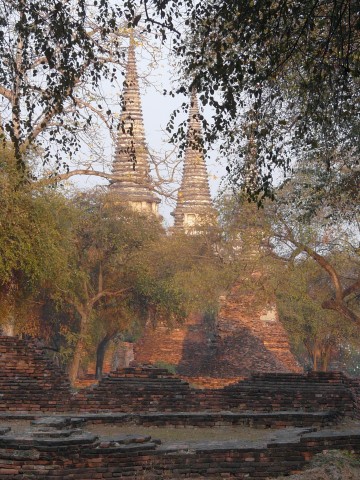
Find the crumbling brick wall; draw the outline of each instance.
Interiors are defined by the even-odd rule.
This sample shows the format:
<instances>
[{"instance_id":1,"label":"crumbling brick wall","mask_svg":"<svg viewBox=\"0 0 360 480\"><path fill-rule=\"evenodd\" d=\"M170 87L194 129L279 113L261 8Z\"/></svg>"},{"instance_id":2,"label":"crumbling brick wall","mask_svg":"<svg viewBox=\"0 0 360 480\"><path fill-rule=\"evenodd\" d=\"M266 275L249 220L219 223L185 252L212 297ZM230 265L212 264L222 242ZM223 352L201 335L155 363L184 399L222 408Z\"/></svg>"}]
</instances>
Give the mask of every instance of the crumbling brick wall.
<instances>
[{"instance_id":1,"label":"crumbling brick wall","mask_svg":"<svg viewBox=\"0 0 360 480\"><path fill-rule=\"evenodd\" d=\"M22 340L16 337L9 337L1 336L0 341L0 411L63 411L68 409L70 400L70 385L66 374L49 359L40 344L34 341Z\"/></svg>"}]
</instances>

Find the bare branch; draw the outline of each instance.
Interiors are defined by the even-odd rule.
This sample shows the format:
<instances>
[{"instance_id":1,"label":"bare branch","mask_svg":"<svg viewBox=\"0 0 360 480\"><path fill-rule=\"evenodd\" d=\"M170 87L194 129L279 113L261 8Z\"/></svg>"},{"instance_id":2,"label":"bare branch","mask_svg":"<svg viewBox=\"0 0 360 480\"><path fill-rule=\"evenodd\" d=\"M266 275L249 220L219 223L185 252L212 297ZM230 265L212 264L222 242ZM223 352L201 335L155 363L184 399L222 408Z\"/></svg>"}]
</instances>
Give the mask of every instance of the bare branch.
<instances>
[{"instance_id":1,"label":"bare branch","mask_svg":"<svg viewBox=\"0 0 360 480\"><path fill-rule=\"evenodd\" d=\"M86 175L102 177L110 180L115 179L114 175L104 172L95 170L88 168L90 169L78 169L67 172L66 173L58 174L48 178L42 178L35 183L40 186L44 186L53 184L61 181L66 180L74 176L81 175Z\"/></svg>"},{"instance_id":2,"label":"bare branch","mask_svg":"<svg viewBox=\"0 0 360 480\"><path fill-rule=\"evenodd\" d=\"M12 103L14 99L14 95L12 91L8 89L3 86L0 85L0 94Z\"/></svg>"},{"instance_id":3,"label":"bare branch","mask_svg":"<svg viewBox=\"0 0 360 480\"><path fill-rule=\"evenodd\" d=\"M106 297L111 298L123 296L126 293L132 290L132 286L127 288L115 291L105 290L103 290L90 299L89 304L93 307L101 298Z\"/></svg>"},{"instance_id":4,"label":"bare branch","mask_svg":"<svg viewBox=\"0 0 360 480\"><path fill-rule=\"evenodd\" d=\"M112 127L106 117L100 109L96 109L91 103L83 99L81 99L77 97L73 97L74 102L79 106L87 108L95 113L103 122L106 126L110 131Z\"/></svg>"}]
</instances>

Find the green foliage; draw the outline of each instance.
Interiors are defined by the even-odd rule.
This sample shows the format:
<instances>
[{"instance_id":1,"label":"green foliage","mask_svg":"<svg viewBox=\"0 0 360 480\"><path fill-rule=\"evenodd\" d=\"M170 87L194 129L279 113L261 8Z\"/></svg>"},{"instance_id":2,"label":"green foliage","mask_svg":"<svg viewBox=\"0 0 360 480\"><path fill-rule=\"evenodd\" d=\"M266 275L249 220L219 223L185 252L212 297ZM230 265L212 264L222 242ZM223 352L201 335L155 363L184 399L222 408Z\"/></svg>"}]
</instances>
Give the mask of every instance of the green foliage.
<instances>
[{"instance_id":1,"label":"green foliage","mask_svg":"<svg viewBox=\"0 0 360 480\"><path fill-rule=\"evenodd\" d=\"M13 168L13 158L10 151L2 148L0 152L3 166L0 170L0 281L0 303L4 322L10 314L16 315L16 309L21 316L25 305L31 310L30 306L41 290L48 289L56 280L57 288L61 288L66 282L72 237L71 222L73 211L68 201L54 190L22 188L17 190L16 173Z\"/></svg>"},{"instance_id":2,"label":"green foliage","mask_svg":"<svg viewBox=\"0 0 360 480\"><path fill-rule=\"evenodd\" d=\"M344 343L341 347L339 353L339 358L338 360L339 364L339 368L344 371L348 374L355 377L360 377L360 348L356 345L348 344Z\"/></svg>"},{"instance_id":3,"label":"green foliage","mask_svg":"<svg viewBox=\"0 0 360 480\"><path fill-rule=\"evenodd\" d=\"M106 342L118 334L136 331L149 319L155 323L160 320L170 325L180 322L192 311L216 311L220 293L226 289L233 278L232 265L224 263L206 236L166 235L156 218L143 216L116 203L111 196L89 194L74 198L74 208L80 212L73 227L76 237L76 243L69 264L69 284L59 293L64 303L72 305L80 319L78 341L74 358L80 359L80 350L90 351L102 342Z\"/></svg>"},{"instance_id":4,"label":"green foliage","mask_svg":"<svg viewBox=\"0 0 360 480\"><path fill-rule=\"evenodd\" d=\"M291 176L279 188L277 198L281 209L290 213L292 217L296 216L298 221L304 223L310 223L322 216L322 223L344 225L346 221L355 228L359 218L360 191L358 187L360 183L360 170L352 165L352 158L342 152L340 147L328 152L332 160L332 168L327 170L321 168L325 158L321 153L308 156L298 163Z\"/></svg>"},{"instance_id":5,"label":"green foliage","mask_svg":"<svg viewBox=\"0 0 360 480\"><path fill-rule=\"evenodd\" d=\"M104 339L111 338L121 333L137 335L143 324L150 318L155 322L159 319L172 325L182 320L192 311L216 311L219 296L234 278L232 264L226 264L213 247L213 240L203 235L195 236L177 235L167 236L155 218L143 216L116 203L111 196L93 193L83 194L67 199L55 189L34 189L32 185L17 188L19 184L5 168L1 172L2 189L0 219L2 227L0 234L0 258L1 306L4 321L15 320L17 331L45 337L59 353L62 362L67 362L76 351L78 360L84 357L84 352L91 354ZM5 163L9 169L13 163L8 158ZM16 168L11 172L16 177Z\"/></svg>"},{"instance_id":6,"label":"green foliage","mask_svg":"<svg viewBox=\"0 0 360 480\"><path fill-rule=\"evenodd\" d=\"M225 291L234 278L233 266L224 263L210 243L203 236L176 234L162 238L161 241L144 250L133 266L139 273L138 281L139 291L146 298L151 298L152 303L155 299L153 311L154 322L159 317L166 320L171 324L178 320L187 316L191 311L204 311L217 309L219 295Z\"/></svg>"},{"instance_id":7,"label":"green foliage","mask_svg":"<svg viewBox=\"0 0 360 480\"><path fill-rule=\"evenodd\" d=\"M327 368L331 358L338 357L345 346L356 351L359 313L359 267L357 246L356 220L349 224L346 217L335 222L335 217L329 222L324 215L328 211L326 203L316 210L316 214L307 215L307 205L300 205L302 201L307 204L306 190L299 177L295 177L282 190L274 203L265 202L260 210L255 204L247 202L243 195L225 196L220 206L220 218L227 242L233 249L231 259L238 264L243 292L254 293L253 306L273 303L276 294L280 316L289 332L295 350L306 366L318 368Z\"/></svg>"},{"instance_id":8,"label":"green foliage","mask_svg":"<svg viewBox=\"0 0 360 480\"><path fill-rule=\"evenodd\" d=\"M340 351L345 345L359 347L358 327L343 318L339 313L325 310L321 306L328 293L328 285L326 274L310 259L304 259L282 269L282 274L279 278L277 293L277 303L279 310L279 314L288 332L295 352L305 366L316 369L327 369L332 359L339 359Z\"/></svg>"},{"instance_id":9,"label":"green foliage","mask_svg":"<svg viewBox=\"0 0 360 480\"><path fill-rule=\"evenodd\" d=\"M264 202L261 208L253 202L249 202L245 192L235 195L223 195L219 202L220 220L226 247L223 252L230 260L241 284L241 288L246 295L251 294L253 298L252 304L255 309L259 307L273 304L276 291L278 287L279 273L279 267L282 263L273 252L271 243L269 242L273 220L269 208L269 202Z\"/></svg>"},{"instance_id":10,"label":"green foliage","mask_svg":"<svg viewBox=\"0 0 360 480\"><path fill-rule=\"evenodd\" d=\"M79 319L79 324L74 326L77 330L78 336L71 368L72 379L75 379L81 361L84 357L84 351L89 351L102 340L114 337L118 332L128 330L134 320L145 314L147 304L139 304L136 285L136 276L129 274L135 257L143 248L157 240L162 231L159 222L154 218L146 217L114 202L112 196L93 193L77 195L73 200L73 206L77 213L73 226L75 241L68 267L68 285L58 292L59 299L64 305L71 306Z\"/></svg>"},{"instance_id":11,"label":"green foliage","mask_svg":"<svg viewBox=\"0 0 360 480\"><path fill-rule=\"evenodd\" d=\"M302 165L298 168L292 178L283 184L278 192L277 201L273 203L271 210L272 226L271 241L277 254L288 260L293 260L308 256L324 270L329 281L327 289L328 296L322 303L323 308L336 311L343 317L359 324L360 320L357 301L360 285L359 254L359 192L352 181L343 183L346 176L356 182L356 171L352 176L344 163L338 159L338 172L327 175L327 179L321 179L322 175L316 171L316 163L312 163L308 166ZM348 185L349 189L345 191L344 185Z\"/></svg>"},{"instance_id":12,"label":"green foliage","mask_svg":"<svg viewBox=\"0 0 360 480\"><path fill-rule=\"evenodd\" d=\"M74 227L77 240L75 254L72 259L72 265L73 274L70 280L68 291L73 293L80 299L84 299L88 296L93 296L102 292L130 288L132 279L126 275L126 270L131 262L134 255L146 245L153 242L160 235L161 227L157 221L138 214L123 206L112 203L111 198L104 195L89 193L75 197L73 203L78 212L78 220Z\"/></svg>"},{"instance_id":13,"label":"green foliage","mask_svg":"<svg viewBox=\"0 0 360 480\"><path fill-rule=\"evenodd\" d=\"M322 171L331 172L334 166L334 152L341 158L347 157L350 171L337 185L344 192L351 184L355 190L359 176L350 173L358 165L359 141L359 12L356 0L319 2L315 0L296 0L251 2L243 0L195 2L191 0L155 0L149 3L137 0L115 3L104 0L87 4L82 1L29 0L0 4L0 101L2 108L0 136L13 144L18 172L23 174L29 168L25 156L32 148L41 153L45 164L52 156L57 171L67 167L65 158L77 155L84 135L90 129L97 111L104 122L112 126L112 113L102 100L101 81L114 81L117 66L123 63L122 37L127 35L126 27L139 25L164 39L169 31L174 32L172 43L179 62L183 80L177 91L188 94L191 85L199 91L202 104L212 106L213 116L209 123L203 118L207 141L212 142L221 137L220 148L227 158L229 176L236 189L242 185L246 174L246 157L252 140L256 145L256 181L248 193L258 200L262 194L273 196L272 176L276 167L289 168L294 159L308 160L315 157ZM181 125L175 138L185 135L185 125ZM175 113L168 124L174 128ZM177 31L177 24L181 24L182 32Z\"/></svg>"},{"instance_id":14,"label":"green foliage","mask_svg":"<svg viewBox=\"0 0 360 480\"><path fill-rule=\"evenodd\" d=\"M66 365L70 362L74 352L75 347L79 339L79 335L72 330L68 329L62 331L63 341L59 351L59 355L63 364Z\"/></svg>"}]
</instances>

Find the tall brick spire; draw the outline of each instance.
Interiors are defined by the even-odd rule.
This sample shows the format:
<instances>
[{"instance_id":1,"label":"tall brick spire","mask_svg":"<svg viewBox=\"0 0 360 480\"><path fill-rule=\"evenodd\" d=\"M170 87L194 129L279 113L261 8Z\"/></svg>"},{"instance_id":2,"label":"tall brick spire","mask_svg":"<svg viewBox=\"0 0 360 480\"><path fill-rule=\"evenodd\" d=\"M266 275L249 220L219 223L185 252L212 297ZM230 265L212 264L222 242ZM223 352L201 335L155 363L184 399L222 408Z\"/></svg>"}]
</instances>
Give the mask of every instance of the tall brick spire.
<instances>
[{"instance_id":1,"label":"tall brick spire","mask_svg":"<svg viewBox=\"0 0 360 480\"><path fill-rule=\"evenodd\" d=\"M189 114L187 138L187 146L185 151L182 182L178 195L177 204L175 210L172 214L175 218L174 229L182 229L186 231L191 231L206 225L213 224L215 220L215 213L213 208L211 199L207 172L203 149L201 145L202 138L201 125L197 96L193 88L191 95Z\"/></svg>"},{"instance_id":2,"label":"tall brick spire","mask_svg":"<svg viewBox=\"0 0 360 480\"><path fill-rule=\"evenodd\" d=\"M151 179L149 174L150 170L145 135L136 62L134 37L131 33L129 46L125 82L124 80L123 108L120 119L115 155L112 170L113 177L109 189L117 202L128 204L136 211L157 213L159 200L153 192Z\"/></svg>"}]
</instances>

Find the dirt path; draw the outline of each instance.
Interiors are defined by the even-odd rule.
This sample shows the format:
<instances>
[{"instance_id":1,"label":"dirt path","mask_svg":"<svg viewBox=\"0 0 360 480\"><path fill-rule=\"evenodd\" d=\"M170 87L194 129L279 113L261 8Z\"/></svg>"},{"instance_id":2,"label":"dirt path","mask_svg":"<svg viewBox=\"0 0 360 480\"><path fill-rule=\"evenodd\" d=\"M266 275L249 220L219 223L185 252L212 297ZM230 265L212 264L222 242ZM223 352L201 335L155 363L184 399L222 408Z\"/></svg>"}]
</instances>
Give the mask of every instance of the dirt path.
<instances>
[{"instance_id":1,"label":"dirt path","mask_svg":"<svg viewBox=\"0 0 360 480\"><path fill-rule=\"evenodd\" d=\"M84 429L100 436L112 436L122 434L132 434L149 435L153 438L160 439L164 442L168 442L185 441L194 442L207 440L208 441L222 441L237 440L241 439L249 441L254 441L258 440L269 441L274 434L275 431L268 429L255 429L248 427L240 426L212 427L182 427L178 428L170 427L144 427L140 425L116 425L96 424L84 426Z\"/></svg>"}]
</instances>

